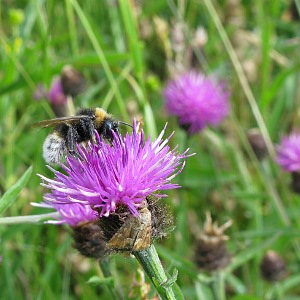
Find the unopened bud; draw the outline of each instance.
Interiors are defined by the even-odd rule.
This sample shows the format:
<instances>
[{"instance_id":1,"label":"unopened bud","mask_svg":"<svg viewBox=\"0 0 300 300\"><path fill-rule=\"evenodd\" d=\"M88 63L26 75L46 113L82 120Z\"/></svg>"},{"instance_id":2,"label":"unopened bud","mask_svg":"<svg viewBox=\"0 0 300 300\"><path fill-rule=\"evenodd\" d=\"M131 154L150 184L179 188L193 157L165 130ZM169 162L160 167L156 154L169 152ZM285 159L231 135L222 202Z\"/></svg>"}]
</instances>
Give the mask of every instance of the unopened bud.
<instances>
[{"instance_id":1,"label":"unopened bud","mask_svg":"<svg viewBox=\"0 0 300 300\"><path fill-rule=\"evenodd\" d=\"M265 141L261 133L258 128L253 128L248 131L247 136L249 143L254 153L259 160L262 160L268 153L268 152Z\"/></svg>"},{"instance_id":2,"label":"unopened bud","mask_svg":"<svg viewBox=\"0 0 300 300\"><path fill-rule=\"evenodd\" d=\"M61 82L63 91L65 95L69 95L73 97L77 96L79 94L84 90L85 84L85 80L83 76L79 71L75 70L72 66L66 65L63 69L61 75Z\"/></svg>"},{"instance_id":3,"label":"unopened bud","mask_svg":"<svg viewBox=\"0 0 300 300\"><path fill-rule=\"evenodd\" d=\"M300 173L295 171L291 173L292 178L291 187L294 192L298 194L300 194Z\"/></svg>"},{"instance_id":4,"label":"unopened bud","mask_svg":"<svg viewBox=\"0 0 300 300\"><path fill-rule=\"evenodd\" d=\"M83 223L75 227L73 227L73 231L74 247L84 256L92 258L100 258L104 256L106 252L106 244L103 233L102 229L98 226L97 222L89 222Z\"/></svg>"},{"instance_id":5,"label":"unopened bud","mask_svg":"<svg viewBox=\"0 0 300 300\"><path fill-rule=\"evenodd\" d=\"M261 269L261 273L264 279L271 282L279 281L285 278L287 274L286 267L285 263L281 256L274 251L270 250L264 256L261 262L260 269Z\"/></svg>"}]
</instances>

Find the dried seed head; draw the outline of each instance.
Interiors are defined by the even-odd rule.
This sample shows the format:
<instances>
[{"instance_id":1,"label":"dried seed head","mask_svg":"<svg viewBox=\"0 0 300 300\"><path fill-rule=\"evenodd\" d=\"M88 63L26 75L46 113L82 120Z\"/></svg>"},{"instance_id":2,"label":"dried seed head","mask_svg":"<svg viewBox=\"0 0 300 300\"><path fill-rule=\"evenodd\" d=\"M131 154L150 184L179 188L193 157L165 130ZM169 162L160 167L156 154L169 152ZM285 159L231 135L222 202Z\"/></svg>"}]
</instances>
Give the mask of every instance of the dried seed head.
<instances>
[{"instance_id":1,"label":"dried seed head","mask_svg":"<svg viewBox=\"0 0 300 300\"><path fill-rule=\"evenodd\" d=\"M287 272L285 263L283 259L279 254L274 251L270 250L264 256L261 262L260 266L262 277L266 280L272 282L279 281L283 279L287 276Z\"/></svg>"},{"instance_id":2,"label":"dried seed head","mask_svg":"<svg viewBox=\"0 0 300 300\"><path fill-rule=\"evenodd\" d=\"M226 243L228 236L224 235L226 229L231 226L232 222L231 220L227 221L226 223L219 227L218 227L217 223L212 223L212 219L210 213L206 213L206 220L204 226L203 231L198 237L196 245L195 260L198 267L204 270L209 271L214 271L225 268L229 264L230 260L230 256L227 250Z\"/></svg>"},{"instance_id":3,"label":"dried seed head","mask_svg":"<svg viewBox=\"0 0 300 300\"><path fill-rule=\"evenodd\" d=\"M265 141L259 129L255 128L253 128L249 130L247 134L248 141L253 151L258 159L261 160L268 154L268 152Z\"/></svg>"},{"instance_id":4,"label":"dried seed head","mask_svg":"<svg viewBox=\"0 0 300 300\"><path fill-rule=\"evenodd\" d=\"M151 241L153 242L157 240L160 240L166 237L170 232L174 230L173 216L170 210L170 209L160 198L153 195L149 195L151 196L148 196L146 200L147 200L148 208L151 213L152 218L151 219L151 230L152 232L151 237Z\"/></svg>"},{"instance_id":5,"label":"dried seed head","mask_svg":"<svg viewBox=\"0 0 300 300\"><path fill-rule=\"evenodd\" d=\"M65 95L69 95L73 97L77 96L79 94L84 90L85 84L85 80L83 76L79 71L75 70L72 66L66 65L63 69L61 75L61 82L63 91Z\"/></svg>"},{"instance_id":6,"label":"dried seed head","mask_svg":"<svg viewBox=\"0 0 300 300\"><path fill-rule=\"evenodd\" d=\"M102 229L98 225L96 220L92 222L81 223L77 226L72 228L73 230L74 247L83 255L87 257L94 258L100 258L104 256L106 252L106 243L104 239L104 235Z\"/></svg>"}]
</instances>

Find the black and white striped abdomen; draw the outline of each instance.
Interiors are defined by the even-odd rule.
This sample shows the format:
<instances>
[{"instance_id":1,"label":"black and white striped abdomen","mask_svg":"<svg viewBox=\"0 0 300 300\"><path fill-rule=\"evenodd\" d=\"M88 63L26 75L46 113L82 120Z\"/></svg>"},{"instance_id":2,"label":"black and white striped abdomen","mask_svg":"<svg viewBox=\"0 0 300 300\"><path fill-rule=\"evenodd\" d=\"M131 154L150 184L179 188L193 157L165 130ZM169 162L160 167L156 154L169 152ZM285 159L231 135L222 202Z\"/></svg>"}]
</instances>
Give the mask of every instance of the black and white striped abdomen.
<instances>
[{"instance_id":1,"label":"black and white striped abdomen","mask_svg":"<svg viewBox=\"0 0 300 300\"><path fill-rule=\"evenodd\" d=\"M43 145L43 157L47 164L51 164L53 165L58 164L61 160L63 156L63 155L67 153L67 149L66 147L65 140L55 132L51 132L46 138Z\"/></svg>"}]
</instances>

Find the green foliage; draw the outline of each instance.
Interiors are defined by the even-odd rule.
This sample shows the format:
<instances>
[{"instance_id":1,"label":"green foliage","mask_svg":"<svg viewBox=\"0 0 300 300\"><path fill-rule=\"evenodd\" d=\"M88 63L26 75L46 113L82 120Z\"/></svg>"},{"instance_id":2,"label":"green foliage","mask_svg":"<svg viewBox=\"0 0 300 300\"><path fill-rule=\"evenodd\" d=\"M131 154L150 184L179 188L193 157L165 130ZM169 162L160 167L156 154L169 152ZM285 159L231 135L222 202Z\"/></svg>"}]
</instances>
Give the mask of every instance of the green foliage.
<instances>
[{"instance_id":1,"label":"green foliage","mask_svg":"<svg viewBox=\"0 0 300 300\"><path fill-rule=\"evenodd\" d=\"M32 172L32 167L30 167L23 175L10 189L6 191L2 197L0 199L0 215L2 215L5 211L5 210L9 208L17 198L23 188L25 187L29 180Z\"/></svg>"},{"instance_id":2,"label":"green foliage","mask_svg":"<svg viewBox=\"0 0 300 300\"><path fill-rule=\"evenodd\" d=\"M119 119L128 122L134 117L143 119L145 132L154 137L168 121L167 133L176 132L170 141L171 147L179 144L179 152L189 147L196 155L187 159L187 165L176 181L184 188L169 193L167 201L173 211L176 227L167 239L158 244L156 248L167 273L172 275L169 283L180 296L177 284L186 299L219 299L244 300L267 299L299 299L300 213L299 196L290 190L290 176L279 169L274 160L274 147L282 136L293 130L299 130L299 7L292 5L293 1L278 0L268 1L191 0L119 1L102 0L98 1L16 0L7 5L0 6L0 217L24 216L51 212L44 209L31 207L29 203L42 201L44 191L38 178L32 172L51 176L42 158L42 143L48 133L48 129L34 130L29 126L35 122L55 116L50 103L46 99L34 100L35 89L41 84L48 90L54 77L68 64L81 71L86 79L86 90L73 100L75 107L103 107ZM131 290L138 289L141 296L145 290L149 300L156 293L150 280L134 282L139 264L133 259L114 254L110 263L112 276L105 276L96 260L83 258L72 247L71 233L68 227L45 224L0 224L0 294L2 299L113 299L114 289L125 299L134 299ZM162 90L170 76L170 61L177 61L171 43L171 32L176 22L185 22L184 34L189 50L184 53L184 64L210 74L216 74L228 82L231 92L231 116L218 128L209 128L189 138L178 125L176 119L168 117L164 110ZM194 262L196 242L204 223L206 211L211 211L214 220L222 224L230 218L234 223L226 233L230 238L227 243L232 262L221 273L209 274L199 270ZM260 274L260 261L265 252L271 248L283 256L287 264L288 276L279 283L271 284L264 281ZM247 141L246 132L253 127L259 127L269 142L270 155L262 161L258 161ZM200 26L204 27L207 37L200 48L191 47L195 30Z\"/></svg>"}]
</instances>

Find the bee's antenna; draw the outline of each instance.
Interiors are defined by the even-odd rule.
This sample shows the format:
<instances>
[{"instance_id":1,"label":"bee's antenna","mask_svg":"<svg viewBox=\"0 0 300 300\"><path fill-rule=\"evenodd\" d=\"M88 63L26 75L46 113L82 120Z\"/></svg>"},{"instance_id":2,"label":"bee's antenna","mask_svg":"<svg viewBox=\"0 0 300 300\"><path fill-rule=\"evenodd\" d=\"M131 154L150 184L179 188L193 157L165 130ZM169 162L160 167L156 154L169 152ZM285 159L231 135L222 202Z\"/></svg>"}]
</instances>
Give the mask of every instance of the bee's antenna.
<instances>
[{"instance_id":1,"label":"bee's antenna","mask_svg":"<svg viewBox=\"0 0 300 300\"><path fill-rule=\"evenodd\" d=\"M128 126L132 128L133 128L133 126L125 122L119 121L118 120L118 124L120 124Z\"/></svg>"}]
</instances>

